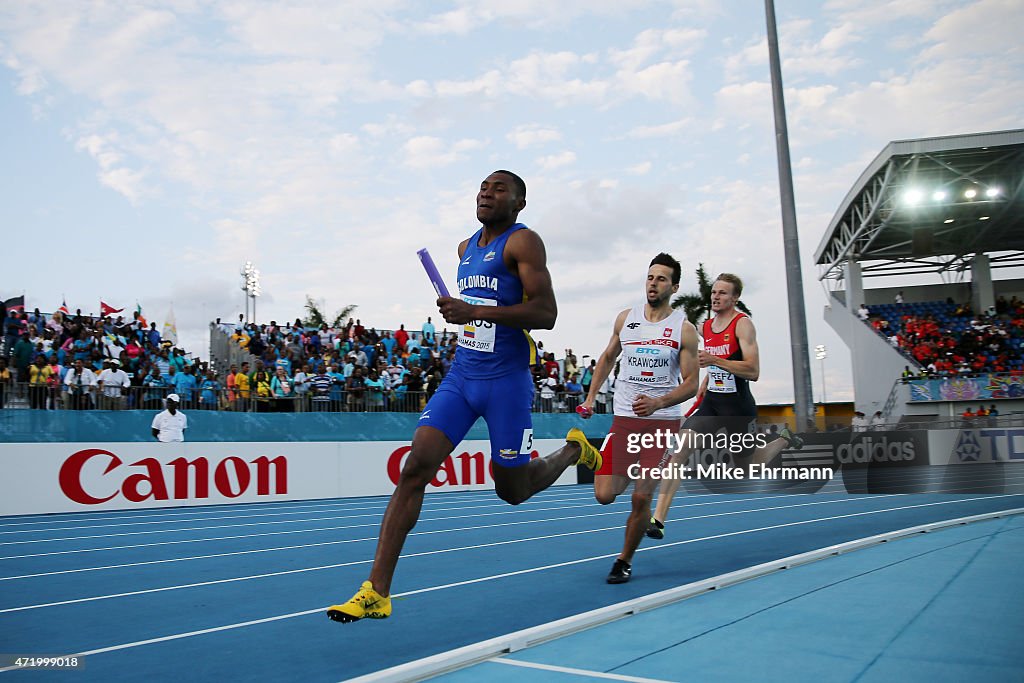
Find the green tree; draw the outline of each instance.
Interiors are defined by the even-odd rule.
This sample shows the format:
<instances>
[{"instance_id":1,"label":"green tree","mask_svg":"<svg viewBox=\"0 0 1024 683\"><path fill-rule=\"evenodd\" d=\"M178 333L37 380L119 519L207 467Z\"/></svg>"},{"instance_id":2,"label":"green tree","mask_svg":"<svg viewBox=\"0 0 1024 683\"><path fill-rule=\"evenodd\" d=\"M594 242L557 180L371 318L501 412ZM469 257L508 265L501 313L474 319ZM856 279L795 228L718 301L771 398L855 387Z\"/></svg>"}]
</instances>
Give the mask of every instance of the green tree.
<instances>
[{"instance_id":1,"label":"green tree","mask_svg":"<svg viewBox=\"0 0 1024 683\"><path fill-rule=\"evenodd\" d=\"M323 324L327 323L329 327L336 328L341 327L344 323L346 318L350 316L358 306L356 305L347 305L340 310L329 323L325 314L325 301L316 301L307 294L305 306L307 313L306 317L302 321L306 327L319 327Z\"/></svg>"},{"instance_id":2,"label":"green tree","mask_svg":"<svg viewBox=\"0 0 1024 683\"><path fill-rule=\"evenodd\" d=\"M687 318L690 322L699 328L704 319L710 317L711 308L710 304L713 281L709 278L703 264L699 263L696 273L697 279L697 291L678 295L672 302L672 308L683 308ZM748 307L740 299L736 307L747 315L753 315Z\"/></svg>"}]
</instances>

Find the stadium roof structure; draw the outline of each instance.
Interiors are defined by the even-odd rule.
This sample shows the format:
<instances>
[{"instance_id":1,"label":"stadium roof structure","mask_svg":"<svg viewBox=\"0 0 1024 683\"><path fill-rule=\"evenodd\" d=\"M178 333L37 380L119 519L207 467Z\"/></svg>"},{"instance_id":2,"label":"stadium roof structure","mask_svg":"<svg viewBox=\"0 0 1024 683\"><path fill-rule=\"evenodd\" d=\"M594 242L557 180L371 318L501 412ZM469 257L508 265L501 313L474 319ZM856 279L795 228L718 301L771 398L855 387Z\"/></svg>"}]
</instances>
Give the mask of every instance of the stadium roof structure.
<instances>
[{"instance_id":1,"label":"stadium roof structure","mask_svg":"<svg viewBox=\"0 0 1024 683\"><path fill-rule=\"evenodd\" d=\"M859 177L834 216L815 253L820 280L842 280L844 263L851 258L860 263L863 277L909 274L937 273L944 277L964 273L975 254L988 253L992 269L1024 265L1024 129L890 142Z\"/></svg>"}]
</instances>

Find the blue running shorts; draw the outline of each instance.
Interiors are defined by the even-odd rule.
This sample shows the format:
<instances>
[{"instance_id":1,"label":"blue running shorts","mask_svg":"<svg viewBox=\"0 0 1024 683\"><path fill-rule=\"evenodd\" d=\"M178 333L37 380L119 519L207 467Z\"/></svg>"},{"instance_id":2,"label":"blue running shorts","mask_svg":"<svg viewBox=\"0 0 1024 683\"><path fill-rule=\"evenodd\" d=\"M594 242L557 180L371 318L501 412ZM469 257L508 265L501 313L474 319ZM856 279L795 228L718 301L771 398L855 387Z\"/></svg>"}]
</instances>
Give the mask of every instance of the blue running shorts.
<instances>
[{"instance_id":1,"label":"blue running shorts","mask_svg":"<svg viewBox=\"0 0 1024 683\"><path fill-rule=\"evenodd\" d=\"M506 467L517 467L529 463L533 449L532 408L534 389L531 374L527 371L489 379L467 379L453 369L444 379L425 407L416 426L430 426L443 432L454 446L459 444L479 417L483 417L487 424L490 437L492 463Z\"/></svg>"}]
</instances>

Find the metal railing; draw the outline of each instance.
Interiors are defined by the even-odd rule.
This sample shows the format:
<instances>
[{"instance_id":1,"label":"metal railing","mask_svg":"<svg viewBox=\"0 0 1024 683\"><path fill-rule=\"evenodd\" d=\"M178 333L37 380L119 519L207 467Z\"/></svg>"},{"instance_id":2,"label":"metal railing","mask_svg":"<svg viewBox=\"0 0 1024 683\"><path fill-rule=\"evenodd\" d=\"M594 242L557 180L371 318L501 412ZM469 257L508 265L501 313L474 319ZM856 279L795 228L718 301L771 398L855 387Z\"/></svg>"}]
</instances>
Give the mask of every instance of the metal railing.
<instances>
[{"instance_id":1,"label":"metal railing","mask_svg":"<svg viewBox=\"0 0 1024 683\"><path fill-rule=\"evenodd\" d=\"M103 388L96 386L75 387L64 385L14 383L0 386L0 408L14 409L63 410L164 410L166 396L174 392L181 397L179 409L245 412L421 412L429 396L426 391L374 390L368 388L352 391L337 385L322 395L311 389L303 392L292 391L288 396L259 395L256 390L240 391L236 389L194 389L187 391L170 387L132 386L120 389ZM549 398L534 394L533 413L572 413L583 400L582 395L563 392ZM609 396L607 403L595 405L595 413L610 412L612 403Z\"/></svg>"}]
</instances>

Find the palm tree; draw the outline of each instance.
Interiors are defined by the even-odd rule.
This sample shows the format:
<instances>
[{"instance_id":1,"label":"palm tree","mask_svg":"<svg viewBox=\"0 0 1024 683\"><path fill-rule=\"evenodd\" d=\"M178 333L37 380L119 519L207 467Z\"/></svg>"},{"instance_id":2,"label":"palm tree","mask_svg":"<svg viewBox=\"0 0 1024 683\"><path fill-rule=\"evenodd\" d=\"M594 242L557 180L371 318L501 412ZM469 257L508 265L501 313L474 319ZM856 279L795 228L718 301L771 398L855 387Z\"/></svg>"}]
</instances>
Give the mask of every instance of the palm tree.
<instances>
[{"instance_id":1,"label":"palm tree","mask_svg":"<svg viewBox=\"0 0 1024 683\"><path fill-rule=\"evenodd\" d=\"M339 328L343 326L346 318L348 318L356 309L359 305L347 305L340 310L335 316L331 328Z\"/></svg>"},{"instance_id":2,"label":"palm tree","mask_svg":"<svg viewBox=\"0 0 1024 683\"><path fill-rule=\"evenodd\" d=\"M710 303L713 281L709 279L702 262L696 269L698 291L679 295L672 302L672 308L683 308L687 318L691 323L698 327L710 315ZM748 307L740 299L736 307L745 314L752 315Z\"/></svg>"},{"instance_id":3,"label":"palm tree","mask_svg":"<svg viewBox=\"0 0 1024 683\"><path fill-rule=\"evenodd\" d=\"M306 299L305 307L307 314L302 323L307 327L312 327L317 328L327 323L327 319L322 308L325 305L323 301L316 301L307 294ZM359 306L355 305L347 305L338 312L329 326L335 328L341 327L344 323L345 319Z\"/></svg>"}]
</instances>

